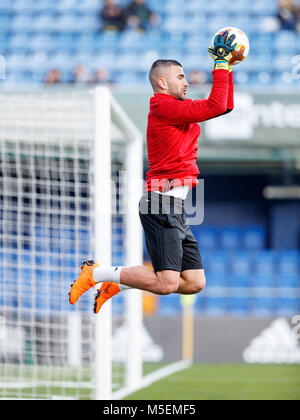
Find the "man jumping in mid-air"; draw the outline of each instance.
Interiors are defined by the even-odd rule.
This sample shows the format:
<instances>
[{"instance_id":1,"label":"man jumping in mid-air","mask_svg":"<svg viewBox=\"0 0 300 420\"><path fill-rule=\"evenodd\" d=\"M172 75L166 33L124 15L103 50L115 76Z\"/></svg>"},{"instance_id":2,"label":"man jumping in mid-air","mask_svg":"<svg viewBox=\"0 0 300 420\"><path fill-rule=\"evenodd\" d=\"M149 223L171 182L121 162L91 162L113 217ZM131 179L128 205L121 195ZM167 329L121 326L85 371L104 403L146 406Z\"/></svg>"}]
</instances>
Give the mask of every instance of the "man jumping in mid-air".
<instances>
[{"instance_id":1,"label":"man jumping in mid-air","mask_svg":"<svg viewBox=\"0 0 300 420\"><path fill-rule=\"evenodd\" d=\"M97 313L106 301L124 289L135 288L161 295L174 293L187 294L196 294L205 288L206 281L201 257L197 243L186 221L184 211L184 201L189 190L197 185L198 168L196 162L200 128L198 123L226 114L233 109L233 83L232 70L229 62L235 47L233 43L235 36L228 37L228 31L215 37L214 46L208 50L215 62L212 89L208 99L200 100L185 99L188 85L181 64L174 60L157 60L152 66L149 77L154 93L150 103L150 110L148 118L147 139L149 170L146 176L145 192L140 201L139 212L145 235L147 248L154 270L144 266L122 267L118 266L102 267L92 259L83 261L80 275L71 287L70 296L70 303L75 304L82 294L99 283L103 283L95 297L94 312Z\"/></svg>"}]
</instances>

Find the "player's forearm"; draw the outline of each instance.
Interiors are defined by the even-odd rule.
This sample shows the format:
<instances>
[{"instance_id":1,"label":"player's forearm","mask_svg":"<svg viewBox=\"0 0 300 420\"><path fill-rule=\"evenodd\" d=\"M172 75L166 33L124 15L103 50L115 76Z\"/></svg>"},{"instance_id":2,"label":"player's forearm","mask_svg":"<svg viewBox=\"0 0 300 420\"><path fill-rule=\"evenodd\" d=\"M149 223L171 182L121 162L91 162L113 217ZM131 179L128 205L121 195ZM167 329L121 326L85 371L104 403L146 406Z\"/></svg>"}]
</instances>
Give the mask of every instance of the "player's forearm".
<instances>
[{"instance_id":1,"label":"player's forearm","mask_svg":"<svg viewBox=\"0 0 300 420\"><path fill-rule=\"evenodd\" d=\"M229 86L229 78L227 70L215 70L212 72L214 79L212 88L208 99L202 101L202 109L200 122L208 120L224 114L228 108Z\"/></svg>"},{"instance_id":2,"label":"player's forearm","mask_svg":"<svg viewBox=\"0 0 300 420\"><path fill-rule=\"evenodd\" d=\"M233 75L233 71L229 72L229 85L228 96L227 109L227 113L233 110L234 108L234 88Z\"/></svg>"},{"instance_id":3,"label":"player's forearm","mask_svg":"<svg viewBox=\"0 0 300 420\"><path fill-rule=\"evenodd\" d=\"M233 111L234 107L234 90L233 77L232 70L229 74L229 86L228 95L227 110L221 115L225 115Z\"/></svg>"}]
</instances>

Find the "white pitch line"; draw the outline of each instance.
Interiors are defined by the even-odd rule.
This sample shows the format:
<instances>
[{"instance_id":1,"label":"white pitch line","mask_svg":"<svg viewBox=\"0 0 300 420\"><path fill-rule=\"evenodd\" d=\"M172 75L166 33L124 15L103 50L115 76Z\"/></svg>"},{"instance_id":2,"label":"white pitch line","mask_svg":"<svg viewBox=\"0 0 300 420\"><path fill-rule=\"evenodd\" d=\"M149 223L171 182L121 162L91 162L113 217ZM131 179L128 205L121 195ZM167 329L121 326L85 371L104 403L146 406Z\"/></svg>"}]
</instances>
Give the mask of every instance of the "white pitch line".
<instances>
[{"instance_id":1,"label":"white pitch line","mask_svg":"<svg viewBox=\"0 0 300 420\"><path fill-rule=\"evenodd\" d=\"M117 391L112 394L112 398L115 400L120 400L131 394L152 384L162 379L175 373L188 368L192 365L192 361L185 360L177 362L162 368L143 377L140 385L132 388L125 387Z\"/></svg>"}]
</instances>

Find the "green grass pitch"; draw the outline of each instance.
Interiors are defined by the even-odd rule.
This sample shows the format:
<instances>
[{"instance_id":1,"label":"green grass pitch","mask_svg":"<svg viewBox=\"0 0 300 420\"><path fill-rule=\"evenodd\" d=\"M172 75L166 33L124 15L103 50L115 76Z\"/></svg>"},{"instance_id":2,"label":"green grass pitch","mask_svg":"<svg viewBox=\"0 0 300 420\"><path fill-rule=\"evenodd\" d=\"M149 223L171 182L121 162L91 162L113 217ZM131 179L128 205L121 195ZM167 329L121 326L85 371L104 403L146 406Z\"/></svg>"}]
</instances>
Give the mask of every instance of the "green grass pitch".
<instances>
[{"instance_id":1,"label":"green grass pitch","mask_svg":"<svg viewBox=\"0 0 300 420\"><path fill-rule=\"evenodd\" d=\"M214 364L212 365L194 365L190 368L179 372L149 386L125 398L127 400L247 400L300 400L300 365L256 365L238 364L232 365ZM73 398L80 399L92 399L94 390L76 386L79 377L82 382L91 382L91 368L77 369L65 369L63 373L59 367L46 367L28 366L22 368L22 381L30 381L34 377L42 382L50 379L55 382L64 380L72 384L72 388L61 388L55 385L19 388L0 389L0 398L46 399L59 397L63 399ZM20 378L19 366L9 366L0 365L0 383L4 378L4 371L12 378L16 378L16 384ZM166 364L145 364L144 366L144 375L154 371Z\"/></svg>"},{"instance_id":2,"label":"green grass pitch","mask_svg":"<svg viewBox=\"0 0 300 420\"><path fill-rule=\"evenodd\" d=\"M249 365L245 364L229 365L221 365L195 365L188 369L179 372L149 386L127 397L126 400L300 400L300 365Z\"/></svg>"}]
</instances>

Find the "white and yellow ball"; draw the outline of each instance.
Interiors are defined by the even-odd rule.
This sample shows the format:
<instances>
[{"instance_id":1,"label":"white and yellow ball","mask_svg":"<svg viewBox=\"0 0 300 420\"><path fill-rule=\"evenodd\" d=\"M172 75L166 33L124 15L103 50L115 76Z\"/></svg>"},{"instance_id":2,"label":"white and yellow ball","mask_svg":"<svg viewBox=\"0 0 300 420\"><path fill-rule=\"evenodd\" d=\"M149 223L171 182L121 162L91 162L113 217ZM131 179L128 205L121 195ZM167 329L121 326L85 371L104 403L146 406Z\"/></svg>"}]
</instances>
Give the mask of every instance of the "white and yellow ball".
<instances>
[{"instance_id":1,"label":"white and yellow ball","mask_svg":"<svg viewBox=\"0 0 300 420\"><path fill-rule=\"evenodd\" d=\"M247 56L249 52L250 48L249 40L246 34L241 30L237 28L233 27L228 27L220 30L215 34L212 40L212 49L214 44L214 40L217 35L221 34L226 31L228 31L228 37L229 37L234 34L235 38L232 44L237 44L235 49L232 54L232 57L229 63L230 65L234 65L238 64L244 60Z\"/></svg>"}]
</instances>

